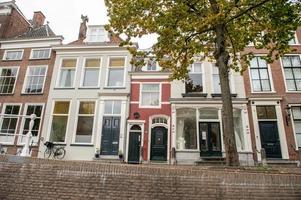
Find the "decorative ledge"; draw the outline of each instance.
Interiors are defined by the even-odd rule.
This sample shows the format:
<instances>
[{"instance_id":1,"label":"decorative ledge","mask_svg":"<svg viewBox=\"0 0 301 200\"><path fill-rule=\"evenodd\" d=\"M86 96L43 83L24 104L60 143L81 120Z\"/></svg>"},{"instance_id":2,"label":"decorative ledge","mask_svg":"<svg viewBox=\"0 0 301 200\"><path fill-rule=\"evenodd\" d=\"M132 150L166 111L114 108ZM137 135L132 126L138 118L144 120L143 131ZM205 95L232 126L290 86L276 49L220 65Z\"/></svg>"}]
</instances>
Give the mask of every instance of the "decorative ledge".
<instances>
[{"instance_id":1,"label":"decorative ledge","mask_svg":"<svg viewBox=\"0 0 301 200\"><path fill-rule=\"evenodd\" d=\"M182 97L207 97L208 94L206 93L184 93L183 92Z\"/></svg>"},{"instance_id":2,"label":"decorative ledge","mask_svg":"<svg viewBox=\"0 0 301 200\"><path fill-rule=\"evenodd\" d=\"M221 93L212 93L211 96L214 97L221 97ZM231 94L231 97L237 97L237 94Z\"/></svg>"}]
</instances>

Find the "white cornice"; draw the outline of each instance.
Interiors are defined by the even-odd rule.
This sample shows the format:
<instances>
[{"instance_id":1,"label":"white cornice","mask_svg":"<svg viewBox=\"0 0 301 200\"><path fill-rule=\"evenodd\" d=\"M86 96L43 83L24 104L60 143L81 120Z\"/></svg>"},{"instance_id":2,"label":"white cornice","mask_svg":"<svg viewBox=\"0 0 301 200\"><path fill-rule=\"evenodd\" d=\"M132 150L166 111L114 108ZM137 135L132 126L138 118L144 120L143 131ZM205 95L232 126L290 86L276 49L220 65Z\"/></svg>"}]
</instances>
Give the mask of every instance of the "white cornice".
<instances>
[{"instance_id":1,"label":"white cornice","mask_svg":"<svg viewBox=\"0 0 301 200\"><path fill-rule=\"evenodd\" d=\"M1 47L1 49L12 49L19 48L17 49L24 48L29 48L46 47L50 47L54 45L58 45L62 43L62 39L64 39L60 36L56 37L46 38L28 39L24 39L8 40L4 40L0 41Z\"/></svg>"}]
</instances>

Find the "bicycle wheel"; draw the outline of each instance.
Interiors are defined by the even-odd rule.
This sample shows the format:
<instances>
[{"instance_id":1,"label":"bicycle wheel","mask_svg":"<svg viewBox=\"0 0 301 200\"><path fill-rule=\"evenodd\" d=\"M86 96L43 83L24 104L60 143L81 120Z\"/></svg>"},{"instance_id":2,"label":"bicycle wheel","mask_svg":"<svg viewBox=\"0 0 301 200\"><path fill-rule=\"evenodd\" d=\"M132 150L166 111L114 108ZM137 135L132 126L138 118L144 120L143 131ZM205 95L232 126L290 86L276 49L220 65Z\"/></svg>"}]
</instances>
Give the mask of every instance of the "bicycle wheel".
<instances>
[{"instance_id":1,"label":"bicycle wheel","mask_svg":"<svg viewBox=\"0 0 301 200\"><path fill-rule=\"evenodd\" d=\"M65 157L66 149L65 151L64 147L58 147L54 152L54 158L59 159L63 159Z\"/></svg>"},{"instance_id":2,"label":"bicycle wheel","mask_svg":"<svg viewBox=\"0 0 301 200\"><path fill-rule=\"evenodd\" d=\"M44 152L44 158L50 158L51 154L52 154L52 150L50 148L46 148L46 150Z\"/></svg>"}]
</instances>

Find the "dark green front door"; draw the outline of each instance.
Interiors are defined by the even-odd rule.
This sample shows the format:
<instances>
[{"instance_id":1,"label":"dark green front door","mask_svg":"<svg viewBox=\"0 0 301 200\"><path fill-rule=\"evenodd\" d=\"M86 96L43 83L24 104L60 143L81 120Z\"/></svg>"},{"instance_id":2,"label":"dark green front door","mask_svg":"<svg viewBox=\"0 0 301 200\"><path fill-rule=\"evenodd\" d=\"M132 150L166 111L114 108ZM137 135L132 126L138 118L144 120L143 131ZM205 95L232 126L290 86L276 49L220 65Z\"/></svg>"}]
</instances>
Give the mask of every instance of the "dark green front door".
<instances>
[{"instance_id":1,"label":"dark green front door","mask_svg":"<svg viewBox=\"0 0 301 200\"><path fill-rule=\"evenodd\" d=\"M140 161L140 155L141 133L135 132L130 132L129 135L129 139L128 156L128 163L138 164Z\"/></svg>"},{"instance_id":2,"label":"dark green front door","mask_svg":"<svg viewBox=\"0 0 301 200\"><path fill-rule=\"evenodd\" d=\"M119 144L120 124L120 117L104 117L103 120L102 134L101 143L101 154L104 155L118 155Z\"/></svg>"},{"instance_id":3,"label":"dark green front door","mask_svg":"<svg viewBox=\"0 0 301 200\"><path fill-rule=\"evenodd\" d=\"M167 129L163 127L154 127L153 129L152 127L151 138L151 149L150 160L157 161L166 161L167 159Z\"/></svg>"},{"instance_id":4,"label":"dark green front door","mask_svg":"<svg viewBox=\"0 0 301 200\"><path fill-rule=\"evenodd\" d=\"M259 124L261 141L261 145L265 150L267 159L268 158L282 158L281 151L279 136L278 131L277 121L260 121Z\"/></svg>"},{"instance_id":5,"label":"dark green front door","mask_svg":"<svg viewBox=\"0 0 301 200\"><path fill-rule=\"evenodd\" d=\"M199 125L199 131L200 147L201 153L200 151L200 156L220 156L222 155L221 150L221 142L220 127L220 123L218 122L200 122Z\"/></svg>"}]
</instances>

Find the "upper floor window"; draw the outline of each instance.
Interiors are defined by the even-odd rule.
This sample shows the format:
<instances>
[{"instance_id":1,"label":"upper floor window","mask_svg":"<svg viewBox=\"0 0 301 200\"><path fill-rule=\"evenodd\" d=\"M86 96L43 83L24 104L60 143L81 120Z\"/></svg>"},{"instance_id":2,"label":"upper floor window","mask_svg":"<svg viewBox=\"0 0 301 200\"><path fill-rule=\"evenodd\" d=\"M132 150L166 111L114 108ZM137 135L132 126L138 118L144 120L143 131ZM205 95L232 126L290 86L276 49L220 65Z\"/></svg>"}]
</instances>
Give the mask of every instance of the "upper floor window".
<instances>
[{"instance_id":1,"label":"upper floor window","mask_svg":"<svg viewBox=\"0 0 301 200\"><path fill-rule=\"evenodd\" d=\"M108 33L103 26L89 26L88 30L87 37L88 42L104 42L109 40L108 35Z\"/></svg>"},{"instance_id":2,"label":"upper floor window","mask_svg":"<svg viewBox=\"0 0 301 200\"><path fill-rule=\"evenodd\" d=\"M125 58L123 57L112 57L109 59L108 76L107 86L112 87L117 87L124 86L124 75L125 65Z\"/></svg>"},{"instance_id":3,"label":"upper floor window","mask_svg":"<svg viewBox=\"0 0 301 200\"><path fill-rule=\"evenodd\" d=\"M151 59L147 59L146 62L146 70L149 71L156 71L157 69L157 61L155 59L149 58Z\"/></svg>"},{"instance_id":4,"label":"upper floor window","mask_svg":"<svg viewBox=\"0 0 301 200\"><path fill-rule=\"evenodd\" d=\"M77 59L75 58L65 58L67 59L63 59L61 63L60 72L59 84L58 85L59 87L63 87L68 88L73 87L74 83L75 74L77 62Z\"/></svg>"},{"instance_id":5,"label":"upper floor window","mask_svg":"<svg viewBox=\"0 0 301 200\"><path fill-rule=\"evenodd\" d=\"M140 105L146 107L158 107L160 104L160 84L156 83L150 83L152 84L146 83L148 84L141 84L141 90Z\"/></svg>"},{"instance_id":6,"label":"upper floor window","mask_svg":"<svg viewBox=\"0 0 301 200\"><path fill-rule=\"evenodd\" d=\"M271 87L269 74L267 62L262 58L258 56L257 56L253 58L250 63L251 64L250 68L252 85L253 91L256 92L271 91Z\"/></svg>"},{"instance_id":7,"label":"upper floor window","mask_svg":"<svg viewBox=\"0 0 301 200\"><path fill-rule=\"evenodd\" d=\"M43 92L43 89L46 75L47 67L48 66L32 66L28 67L25 80L25 84L24 93L33 94L38 94Z\"/></svg>"},{"instance_id":8,"label":"upper floor window","mask_svg":"<svg viewBox=\"0 0 301 200\"><path fill-rule=\"evenodd\" d=\"M201 62L196 62L191 65L191 69L189 73L189 78L186 82L186 93L193 92L203 92L203 67Z\"/></svg>"},{"instance_id":9,"label":"upper floor window","mask_svg":"<svg viewBox=\"0 0 301 200\"><path fill-rule=\"evenodd\" d=\"M23 54L23 50L6 50L4 54L3 60L22 60Z\"/></svg>"},{"instance_id":10,"label":"upper floor window","mask_svg":"<svg viewBox=\"0 0 301 200\"><path fill-rule=\"evenodd\" d=\"M220 83L219 70L217 66L215 65L213 65L212 70L212 81L213 93L217 94L221 94L221 87ZM229 83L230 91L233 92L232 89L231 78L232 80L232 76L229 72Z\"/></svg>"},{"instance_id":11,"label":"upper floor window","mask_svg":"<svg viewBox=\"0 0 301 200\"><path fill-rule=\"evenodd\" d=\"M283 66L284 70L285 77L287 89L289 91L300 91L301 89L301 65L300 56L298 55L294 56L284 56L282 59Z\"/></svg>"},{"instance_id":12,"label":"upper floor window","mask_svg":"<svg viewBox=\"0 0 301 200\"><path fill-rule=\"evenodd\" d=\"M295 32L292 39L288 42L289 45L293 45L298 44L298 42L296 32Z\"/></svg>"},{"instance_id":13,"label":"upper floor window","mask_svg":"<svg viewBox=\"0 0 301 200\"><path fill-rule=\"evenodd\" d=\"M30 60L31 59L46 59L50 58L51 53L51 49L47 48L49 49L33 49L31 52Z\"/></svg>"},{"instance_id":14,"label":"upper floor window","mask_svg":"<svg viewBox=\"0 0 301 200\"><path fill-rule=\"evenodd\" d=\"M87 58L85 59L84 70L84 75L82 83L83 88L84 87L98 87L99 85L99 81L100 67L101 59L99 58Z\"/></svg>"},{"instance_id":15,"label":"upper floor window","mask_svg":"<svg viewBox=\"0 0 301 200\"><path fill-rule=\"evenodd\" d=\"M0 67L0 94L11 94L14 92L14 88L16 83L18 71L18 67Z\"/></svg>"}]
</instances>

